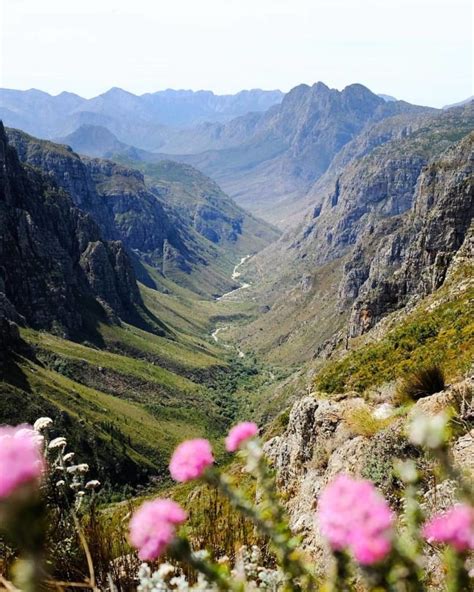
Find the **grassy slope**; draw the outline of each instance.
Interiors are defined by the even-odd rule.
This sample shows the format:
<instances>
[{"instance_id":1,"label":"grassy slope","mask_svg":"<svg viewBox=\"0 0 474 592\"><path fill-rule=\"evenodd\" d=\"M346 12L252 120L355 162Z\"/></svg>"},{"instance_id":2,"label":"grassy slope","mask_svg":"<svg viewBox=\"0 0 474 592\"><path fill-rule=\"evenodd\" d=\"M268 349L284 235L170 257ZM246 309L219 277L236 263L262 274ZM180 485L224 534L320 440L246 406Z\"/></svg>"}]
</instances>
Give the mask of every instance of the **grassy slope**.
<instances>
[{"instance_id":1,"label":"grassy slope","mask_svg":"<svg viewBox=\"0 0 474 592\"><path fill-rule=\"evenodd\" d=\"M369 389L400 378L416 368L434 362L443 366L449 380L457 378L469 370L474 358L474 268L462 269L463 277L455 276L436 292L423 300L410 312L398 312L388 317L384 323L365 336L354 340L351 351L325 365L315 378L315 388L329 393L351 391L363 393Z\"/></svg>"},{"instance_id":2,"label":"grassy slope","mask_svg":"<svg viewBox=\"0 0 474 592\"><path fill-rule=\"evenodd\" d=\"M79 343L46 333L23 328L21 334L29 349L15 359L5 380L1 385L0 418L5 423L32 422L41 415L53 416L58 434L67 433L72 448L93 466L93 472L116 483L131 483L145 481L148 475L160 476L166 482L169 455L176 444L184 438L202 435L215 439L220 438L239 411L239 397L252 391L254 385L266 380L253 358L238 361L236 352L215 343L210 334L218 323L243 318L252 311L254 304L203 300L195 294L155 273L158 291L140 286L147 308L164 322L169 330L168 337L155 335L124 323L120 326L100 324L98 330L103 343L100 349L89 343Z\"/></svg>"}]
</instances>

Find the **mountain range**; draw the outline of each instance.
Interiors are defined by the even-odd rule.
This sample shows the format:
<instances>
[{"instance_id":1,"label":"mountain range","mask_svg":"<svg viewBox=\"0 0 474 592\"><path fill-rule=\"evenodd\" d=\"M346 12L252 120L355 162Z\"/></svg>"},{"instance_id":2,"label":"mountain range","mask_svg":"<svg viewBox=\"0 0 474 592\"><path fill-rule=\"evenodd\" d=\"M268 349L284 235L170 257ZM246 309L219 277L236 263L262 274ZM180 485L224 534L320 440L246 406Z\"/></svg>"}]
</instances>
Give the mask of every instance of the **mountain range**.
<instances>
[{"instance_id":1,"label":"mountain range","mask_svg":"<svg viewBox=\"0 0 474 592\"><path fill-rule=\"evenodd\" d=\"M188 127L204 122L225 121L252 111L263 111L280 102L284 94L279 91L245 90L233 95L216 95L210 91L165 90L138 96L119 88L112 88L106 92L88 100L73 93L63 92L55 96L35 89L20 91L9 89L0 89L0 117L6 125L18 128L37 136L48 139L67 135L83 124L105 126L123 141L145 149L158 148L165 143L167 137L181 127Z\"/></svg>"},{"instance_id":2,"label":"mountain range","mask_svg":"<svg viewBox=\"0 0 474 592\"><path fill-rule=\"evenodd\" d=\"M298 86L285 95L257 91L225 98L205 93L173 92L137 97L116 89L90 101L65 93L54 98L32 90L16 96L2 90L2 113L10 127L0 129L0 227L0 322L2 382L1 421L32 421L40 413L52 414L94 466L107 468L112 484L145 483L152 474L165 481L167 454L184 434L219 436L235 418L250 415L268 423L296 397L308 377L326 389L345 388L344 361L358 355L370 365L369 345L387 337L386 326L402 326L432 295L445 312L421 334L417 320L404 331L417 333L416 344L396 341L407 365L424 353L420 345L433 337L436 356L454 373L465 372L473 346L468 318L472 277L474 193L473 184L474 103L438 110L380 97L358 83L338 91L321 84ZM148 120L154 108L161 113L164 121ZM330 374L337 365L342 376ZM438 313L427 307L425 316Z\"/></svg>"}]
</instances>

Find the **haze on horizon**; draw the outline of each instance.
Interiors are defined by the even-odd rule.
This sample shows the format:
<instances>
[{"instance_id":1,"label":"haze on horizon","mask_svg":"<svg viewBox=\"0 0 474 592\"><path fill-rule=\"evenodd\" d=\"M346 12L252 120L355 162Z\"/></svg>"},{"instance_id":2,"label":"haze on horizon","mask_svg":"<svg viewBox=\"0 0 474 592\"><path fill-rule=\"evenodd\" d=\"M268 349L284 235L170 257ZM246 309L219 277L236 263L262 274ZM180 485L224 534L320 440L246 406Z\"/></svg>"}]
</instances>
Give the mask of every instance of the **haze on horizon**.
<instances>
[{"instance_id":1,"label":"haze on horizon","mask_svg":"<svg viewBox=\"0 0 474 592\"><path fill-rule=\"evenodd\" d=\"M82 0L78 3L59 0L2 0L0 16L1 20L0 87L21 89L37 88L55 94L65 90L87 97L95 96L115 86L137 94L171 88L208 89L220 94L234 93L243 89L255 88L288 90L301 83L311 84L319 80L336 89L358 81L375 92L388 94L415 103L439 107L462 100L473 94L472 9L470 0L334 0L175 0L171 3L148 0Z\"/></svg>"}]
</instances>

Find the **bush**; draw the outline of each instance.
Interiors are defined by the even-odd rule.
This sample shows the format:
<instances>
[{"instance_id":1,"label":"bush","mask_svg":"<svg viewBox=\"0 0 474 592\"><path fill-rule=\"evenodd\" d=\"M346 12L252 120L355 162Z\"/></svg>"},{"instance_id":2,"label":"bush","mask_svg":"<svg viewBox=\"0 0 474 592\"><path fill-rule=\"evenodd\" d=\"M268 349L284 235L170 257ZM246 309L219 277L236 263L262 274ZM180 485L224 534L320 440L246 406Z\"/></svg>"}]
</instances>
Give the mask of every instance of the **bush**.
<instances>
[{"instance_id":1,"label":"bush","mask_svg":"<svg viewBox=\"0 0 474 592\"><path fill-rule=\"evenodd\" d=\"M437 393L445 389L445 379L443 369L438 365L434 364L429 366L419 368L400 382L397 392L398 396L401 401L415 401L423 397Z\"/></svg>"}]
</instances>

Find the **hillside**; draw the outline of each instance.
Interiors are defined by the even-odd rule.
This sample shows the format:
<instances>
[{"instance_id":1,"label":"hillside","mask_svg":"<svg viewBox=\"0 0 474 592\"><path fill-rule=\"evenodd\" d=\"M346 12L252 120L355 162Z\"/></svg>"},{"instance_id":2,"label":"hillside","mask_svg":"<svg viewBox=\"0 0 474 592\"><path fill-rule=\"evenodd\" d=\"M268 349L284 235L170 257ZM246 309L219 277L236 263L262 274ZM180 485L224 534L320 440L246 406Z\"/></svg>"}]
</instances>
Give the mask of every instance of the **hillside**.
<instances>
[{"instance_id":1,"label":"hillside","mask_svg":"<svg viewBox=\"0 0 474 592\"><path fill-rule=\"evenodd\" d=\"M200 138L209 137L208 149L200 153L193 146L192 136L188 142L188 154L173 157L191 164L215 179L239 204L267 220L284 227L291 208L287 209L286 204L297 202L328 168L334 158L344 146L370 126L387 118L402 114L417 116L434 112L434 110L409 104L402 101L385 101L360 84L351 84L341 91L330 89L321 81L312 86L302 85L295 87L286 95L281 103L256 117L250 114L225 124L217 129L217 125L201 131Z\"/></svg>"},{"instance_id":2,"label":"hillside","mask_svg":"<svg viewBox=\"0 0 474 592\"><path fill-rule=\"evenodd\" d=\"M259 250L277 238L278 233L266 223L259 221L238 207L210 180L200 173L182 165L174 164L174 175L168 182L165 172L163 180L155 174L154 185L147 185L141 171L108 161L80 156L65 146L34 138L17 130L9 130L10 143L15 146L22 161L46 171L64 189L69 192L76 205L88 212L96 221L107 239L122 240L132 256L139 279L151 286L153 282L143 267L143 263L153 266L162 274L202 295L212 296L224 293L236 286L230 278L232 269L239 258ZM214 232L209 231L209 220L213 221Z\"/></svg>"},{"instance_id":3,"label":"hillside","mask_svg":"<svg viewBox=\"0 0 474 592\"><path fill-rule=\"evenodd\" d=\"M252 364L238 363L214 344L210 334L215 324L213 302L203 300L146 264L140 263L162 292L138 284L124 243L103 238L101 228L113 232L104 222L111 211L98 198L104 194L112 198L110 169L120 176L119 183L128 183L129 190L122 199L146 198L151 194L139 192L144 187L141 175L100 160L84 163L69 148L37 141L17 131L8 132L28 164L22 164L0 125L1 170L0 187L2 273L0 287L0 374L1 390L0 415L2 423L33 422L39 416L48 415L55 420L57 435L65 435L72 446L110 486L146 484L151 476L161 481L166 480L166 466L170 451L184 435L220 435L238 411L237 389L253 378ZM220 305L221 319L236 312ZM76 202L95 215L102 224L96 224L90 214L77 207ZM95 191L94 180L104 184Z\"/></svg>"}]
</instances>

